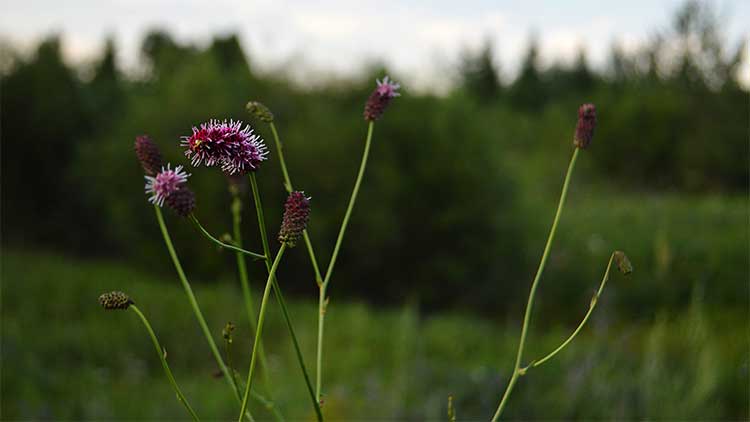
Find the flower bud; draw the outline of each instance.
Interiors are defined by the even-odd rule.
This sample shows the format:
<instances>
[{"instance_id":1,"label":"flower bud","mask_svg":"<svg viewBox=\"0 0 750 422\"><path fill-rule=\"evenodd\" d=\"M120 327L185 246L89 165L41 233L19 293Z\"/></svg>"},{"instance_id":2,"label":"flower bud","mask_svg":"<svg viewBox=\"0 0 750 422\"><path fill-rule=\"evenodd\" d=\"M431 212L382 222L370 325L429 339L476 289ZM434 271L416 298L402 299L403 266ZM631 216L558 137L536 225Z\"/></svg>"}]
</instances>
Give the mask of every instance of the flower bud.
<instances>
[{"instance_id":1,"label":"flower bud","mask_svg":"<svg viewBox=\"0 0 750 422\"><path fill-rule=\"evenodd\" d=\"M154 176L159 173L163 165L162 157L159 149L148 135L136 136L135 147L136 155L146 175L150 176Z\"/></svg>"},{"instance_id":2,"label":"flower bud","mask_svg":"<svg viewBox=\"0 0 750 422\"><path fill-rule=\"evenodd\" d=\"M113 291L100 295L98 300L105 310L113 310L120 309L124 310L134 303L130 297L124 293L119 291Z\"/></svg>"},{"instance_id":3,"label":"flower bud","mask_svg":"<svg viewBox=\"0 0 750 422\"><path fill-rule=\"evenodd\" d=\"M400 84L391 81L387 75L382 82L380 80L376 80L377 86L368 99L364 111L364 117L366 121L374 121L381 117L381 116L394 97L400 96L400 93L396 92L400 87Z\"/></svg>"},{"instance_id":4,"label":"flower bud","mask_svg":"<svg viewBox=\"0 0 750 422\"><path fill-rule=\"evenodd\" d=\"M578 112L578 118L574 138L574 145L579 148L584 149L588 147L592 141L596 124L596 112L594 104L587 103L580 106Z\"/></svg>"},{"instance_id":5,"label":"flower bud","mask_svg":"<svg viewBox=\"0 0 750 422\"><path fill-rule=\"evenodd\" d=\"M222 335L226 342L231 344L233 342L232 335L233 332L235 328L235 325L231 322L227 322L223 330L222 331Z\"/></svg>"},{"instance_id":6,"label":"flower bud","mask_svg":"<svg viewBox=\"0 0 750 422\"><path fill-rule=\"evenodd\" d=\"M274 117L270 109L263 104L259 102L255 101L251 101L246 104L246 109L250 115L264 122L269 123L274 121Z\"/></svg>"},{"instance_id":7,"label":"flower bud","mask_svg":"<svg viewBox=\"0 0 750 422\"><path fill-rule=\"evenodd\" d=\"M614 251L614 259L618 268L621 273L625 275L629 275L633 270L632 264L624 252L620 251Z\"/></svg>"},{"instance_id":8,"label":"flower bud","mask_svg":"<svg viewBox=\"0 0 750 422\"><path fill-rule=\"evenodd\" d=\"M297 241L306 227L310 214L310 198L304 196L304 192L298 191L292 191L289 195L286 201L282 222L278 237L278 240L290 247L294 247Z\"/></svg>"},{"instance_id":9,"label":"flower bud","mask_svg":"<svg viewBox=\"0 0 750 422\"><path fill-rule=\"evenodd\" d=\"M180 217L186 217L190 215L195 208L196 201L195 200L195 195L192 190L186 187L182 187L171 194L166 198L166 204L176 212Z\"/></svg>"}]
</instances>

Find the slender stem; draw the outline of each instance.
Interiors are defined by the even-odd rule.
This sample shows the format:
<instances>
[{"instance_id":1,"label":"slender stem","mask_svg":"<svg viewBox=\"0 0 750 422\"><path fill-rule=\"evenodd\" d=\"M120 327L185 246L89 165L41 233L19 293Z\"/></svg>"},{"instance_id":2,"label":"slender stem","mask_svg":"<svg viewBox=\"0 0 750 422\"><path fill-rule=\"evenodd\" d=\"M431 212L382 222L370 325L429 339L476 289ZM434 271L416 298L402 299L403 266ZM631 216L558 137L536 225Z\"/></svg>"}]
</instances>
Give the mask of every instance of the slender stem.
<instances>
[{"instance_id":1,"label":"slender stem","mask_svg":"<svg viewBox=\"0 0 750 422\"><path fill-rule=\"evenodd\" d=\"M252 332L255 332L257 327L248 276L245 259L242 253L238 251L236 254L237 266L245 304L246 311ZM241 230L241 216L242 202L236 191L233 195L233 199L231 207L233 218L233 238L236 245L241 248L243 246ZM259 344L259 361L264 381L266 392L272 401L270 382L270 374L262 340ZM283 419L278 411L273 407L275 416L279 419Z\"/></svg>"},{"instance_id":2,"label":"slender stem","mask_svg":"<svg viewBox=\"0 0 750 422\"><path fill-rule=\"evenodd\" d=\"M320 402L322 381L322 356L325 315L328 302L326 295L327 287L331 277L336 261L359 190L367 164L373 131L374 126L374 122L370 121L368 127L364 150L359 170L351 196L340 229L332 255L323 281L319 287L319 313L318 330L317 349L316 396Z\"/></svg>"},{"instance_id":3,"label":"slender stem","mask_svg":"<svg viewBox=\"0 0 750 422\"><path fill-rule=\"evenodd\" d=\"M231 356L231 342L232 344L231 338L225 338L225 341L226 361L229 371L230 371L235 385L239 385L238 380L237 382L236 372L233 366Z\"/></svg>"},{"instance_id":4,"label":"slender stem","mask_svg":"<svg viewBox=\"0 0 750 422\"><path fill-rule=\"evenodd\" d=\"M522 370L522 374L530 367L537 367L539 366L553 357L568 345L576 336L581 330L586 323L592 313L605 286L609 278L609 275L612 263L614 259L614 252L610 258L604 274L603 278L597 291L591 300L588 310L583 319L574 331L560 346L544 357L535 361L527 367Z\"/></svg>"},{"instance_id":5,"label":"slender stem","mask_svg":"<svg viewBox=\"0 0 750 422\"><path fill-rule=\"evenodd\" d=\"M242 401L240 414L238 420L242 421L243 415L247 406L250 391L252 387L253 378L256 359L258 355L259 345L263 327L267 302L272 286L272 280L280 262L286 247L285 243L282 244L271 267L262 298L254 342L244 395Z\"/></svg>"},{"instance_id":6,"label":"slender stem","mask_svg":"<svg viewBox=\"0 0 750 422\"><path fill-rule=\"evenodd\" d=\"M239 391L221 356L201 311L198 304L192 289L188 281L175 251L161 212L159 207L155 205L154 207L157 219L166 245L184 289L188 297L189 302L204 334L214 357L224 376L234 392L237 399L240 400Z\"/></svg>"},{"instance_id":7,"label":"slender stem","mask_svg":"<svg viewBox=\"0 0 750 422\"><path fill-rule=\"evenodd\" d=\"M248 255L257 260L261 259L265 260L266 256L242 249L241 247L228 244L220 241L210 234L200 223L195 214L190 214L189 217L203 235L207 238L220 246L224 248L230 249L236 252Z\"/></svg>"},{"instance_id":8,"label":"slender stem","mask_svg":"<svg viewBox=\"0 0 750 422\"><path fill-rule=\"evenodd\" d=\"M287 192L291 193L293 187L286 165L283 153L283 146L280 140L275 124L271 121L269 124L272 132L284 180L284 185ZM319 286L322 282L322 277L314 251L313 247L308 234L307 230L303 230L303 235L307 251L314 271L316 282Z\"/></svg>"},{"instance_id":9,"label":"slender stem","mask_svg":"<svg viewBox=\"0 0 750 422\"><path fill-rule=\"evenodd\" d=\"M322 422L323 418L319 403L315 396L313 389L303 357L283 295L275 275L272 280L275 295L281 308L284 319L291 336L299 364L315 410L318 421ZM255 204L256 212L258 216L259 227L265 255L270 256L270 252L259 191L255 175L251 174L250 180ZM271 263L267 260L265 260L266 267L269 274L271 273Z\"/></svg>"},{"instance_id":10,"label":"slender stem","mask_svg":"<svg viewBox=\"0 0 750 422\"><path fill-rule=\"evenodd\" d=\"M504 394L492 419L493 422L498 420L504 408L512 390L518 378L522 360L524 347L529 326L530 318L536 291L548 257L565 201L571 177L579 152L579 148L575 148L574 152L570 161L564 181L558 205L551 229L547 240L541 260L531 287L526 307L518 349L512 376L509 382Z\"/></svg>"},{"instance_id":11,"label":"slender stem","mask_svg":"<svg viewBox=\"0 0 750 422\"><path fill-rule=\"evenodd\" d=\"M150 324L144 314L134 305L130 305L129 309L132 309L140 318L150 336L166 375L176 394L178 399L185 407L195 421L199 421L199 418L188 402L186 398L178 386L167 362L165 355L166 353L159 343L157 338Z\"/></svg>"}]
</instances>

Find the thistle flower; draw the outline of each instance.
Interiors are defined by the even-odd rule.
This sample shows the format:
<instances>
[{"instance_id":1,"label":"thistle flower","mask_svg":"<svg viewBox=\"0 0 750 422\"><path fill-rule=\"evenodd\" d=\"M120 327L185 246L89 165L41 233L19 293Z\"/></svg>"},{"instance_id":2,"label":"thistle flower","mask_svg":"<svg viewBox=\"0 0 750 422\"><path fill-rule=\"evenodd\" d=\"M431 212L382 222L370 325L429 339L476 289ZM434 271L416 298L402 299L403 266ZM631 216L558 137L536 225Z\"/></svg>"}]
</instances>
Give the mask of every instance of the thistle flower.
<instances>
[{"instance_id":1,"label":"thistle flower","mask_svg":"<svg viewBox=\"0 0 750 422\"><path fill-rule=\"evenodd\" d=\"M161 171L154 177L150 176L145 176L146 181L145 190L146 194L151 194L149 201L161 207L167 198L180 189L180 186L186 182L190 174L184 172L182 166L177 166L173 171L168 163L166 168L162 167Z\"/></svg>"},{"instance_id":2,"label":"thistle flower","mask_svg":"<svg viewBox=\"0 0 750 422\"><path fill-rule=\"evenodd\" d=\"M130 297L126 294L120 291L114 291L106 293L99 296L99 302L105 310L118 310L116 309L124 310L134 303Z\"/></svg>"},{"instance_id":3,"label":"thistle flower","mask_svg":"<svg viewBox=\"0 0 750 422\"><path fill-rule=\"evenodd\" d=\"M578 112L578 119L575 131L574 140L574 145L579 148L584 149L588 147L592 140L596 123L596 112L594 104L587 103L580 106Z\"/></svg>"},{"instance_id":4,"label":"thistle flower","mask_svg":"<svg viewBox=\"0 0 750 422\"><path fill-rule=\"evenodd\" d=\"M169 195L166 199L166 204L181 217L187 217L192 213L195 208L195 195L193 191L186 187L180 187L179 189Z\"/></svg>"},{"instance_id":5,"label":"thistle flower","mask_svg":"<svg viewBox=\"0 0 750 422\"><path fill-rule=\"evenodd\" d=\"M136 137L135 145L134 146L137 158L138 158L145 173L150 176L153 176L157 174L163 165L162 158L160 151L156 145L147 134Z\"/></svg>"},{"instance_id":6,"label":"thistle flower","mask_svg":"<svg viewBox=\"0 0 750 422\"><path fill-rule=\"evenodd\" d=\"M278 237L278 240L290 247L294 247L297 241L306 227L310 214L310 198L305 196L303 191L292 191L289 195L286 201L282 222Z\"/></svg>"},{"instance_id":7,"label":"thistle flower","mask_svg":"<svg viewBox=\"0 0 750 422\"><path fill-rule=\"evenodd\" d=\"M274 119L272 112L263 104L259 102L255 101L251 101L247 103L246 108L249 114L262 121L268 123L272 122Z\"/></svg>"},{"instance_id":8,"label":"thistle flower","mask_svg":"<svg viewBox=\"0 0 750 422\"><path fill-rule=\"evenodd\" d=\"M381 116L394 97L399 97L401 93L395 92L400 88L400 84L393 82L387 75L382 82L380 80L376 80L377 86L368 99L365 106L364 115L365 120L370 121L375 121Z\"/></svg>"},{"instance_id":9,"label":"thistle flower","mask_svg":"<svg viewBox=\"0 0 750 422\"><path fill-rule=\"evenodd\" d=\"M205 165L209 167L218 166L227 174L244 174L258 169L261 162L265 160L267 155L267 150L260 136L254 134L252 128L248 125L242 128L242 121L225 121L212 120L193 128L193 135L182 137L181 146L186 148L185 155L190 159L193 166Z\"/></svg>"},{"instance_id":10,"label":"thistle flower","mask_svg":"<svg viewBox=\"0 0 750 422\"><path fill-rule=\"evenodd\" d=\"M615 251L614 255L614 259L621 273L625 275L629 275L633 270L632 264L624 252L620 251Z\"/></svg>"}]
</instances>

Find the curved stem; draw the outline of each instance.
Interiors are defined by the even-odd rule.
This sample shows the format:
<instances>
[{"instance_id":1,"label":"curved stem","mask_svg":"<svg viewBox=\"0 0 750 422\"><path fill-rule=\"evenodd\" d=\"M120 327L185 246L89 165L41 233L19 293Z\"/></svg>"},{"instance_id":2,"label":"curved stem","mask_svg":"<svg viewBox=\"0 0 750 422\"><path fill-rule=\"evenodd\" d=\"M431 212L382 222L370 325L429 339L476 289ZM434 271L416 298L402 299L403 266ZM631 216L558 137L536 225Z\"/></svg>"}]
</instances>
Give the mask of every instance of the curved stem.
<instances>
[{"instance_id":1,"label":"curved stem","mask_svg":"<svg viewBox=\"0 0 750 422\"><path fill-rule=\"evenodd\" d=\"M323 418L319 403L316 398L313 389L303 357L283 295L275 275L272 280L275 295L281 308L284 319L292 339L298 361L309 393L315 410L318 421L322 422ZM270 252L259 191L255 175L251 174L250 180L255 204L256 212L258 216L259 227L265 255L270 256ZM271 263L267 260L265 260L267 272L271 274Z\"/></svg>"},{"instance_id":2,"label":"curved stem","mask_svg":"<svg viewBox=\"0 0 750 422\"><path fill-rule=\"evenodd\" d=\"M370 121L368 127L364 150L359 170L351 196L340 229L334 249L323 281L319 286L319 314L316 365L317 363L316 382L316 397L319 403L321 397L322 375L322 356L325 315L328 303L328 299L326 296L327 287L331 277L349 220L354 206L367 164L374 125L374 121Z\"/></svg>"},{"instance_id":3,"label":"curved stem","mask_svg":"<svg viewBox=\"0 0 750 422\"><path fill-rule=\"evenodd\" d=\"M251 256L254 260L266 259L266 256L249 251L237 246L232 245L222 242L213 236L201 225L199 221L195 215L191 213L189 217L203 235L210 240L217 244L221 247L233 250L233 251Z\"/></svg>"},{"instance_id":4,"label":"curved stem","mask_svg":"<svg viewBox=\"0 0 750 422\"><path fill-rule=\"evenodd\" d=\"M280 262L286 247L285 243L282 244L271 267L264 291L260 309L254 342L244 395L242 401L240 414L238 420L242 421L243 415L247 406L250 391L252 387L253 378L256 359L258 355L259 343L262 333L264 322L267 301L270 294L272 284L272 280Z\"/></svg>"},{"instance_id":5,"label":"curved stem","mask_svg":"<svg viewBox=\"0 0 750 422\"><path fill-rule=\"evenodd\" d=\"M292 193L293 187L286 165L283 153L283 146L280 140L275 124L272 122L269 123L272 133L284 180L284 186L288 193ZM310 240L307 230L303 230L303 235L307 251L313 268L316 282L319 286L322 282L322 278L321 274L311 241Z\"/></svg>"},{"instance_id":6,"label":"curved stem","mask_svg":"<svg viewBox=\"0 0 750 422\"><path fill-rule=\"evenodd\" d=\"M199 421L199 418L188 402L186 398L178 386L167 362L165 356L166 353L159 343L157 338L150 324L144 314L134 305L130 305L129 309L131 309L139 316L147 331L150 337L158 355L166 375L176 394L178 399L185 407L192 417L194 421Z\"/></svg>"},{"instance_id":7,"label":"curved stem","mask_svg":"<svg viewBox=\"0 0 750 422\"><path fill-rule=\"evenodd\" d=\"M574 331L560 346L544 357L534 361L520 372L524 373L529 367L537 367L539 366L553 357L568 345L576 336L581 330L586 323L592 313L605 286L608 280L611 267L614 257L614 252L610 258L604 274L603 278L597 291L591 300L588 310L583 319Z\"/></svg>"},{"instance_id":8,"label":"curved stem","mask_svg":"<svg viewBox=\"0 0 750 422\"><path fill-rule=\"evenodd\" d=\"M256 331L257 327L248 276L245 259L242 252L236 251L236 257L238 270L247 316L252 332ZM233 219L233 239L237 246L241 248L243 246L241 228L241 215L242 203L239 196L235 191L231 207ZM265 384L266 391L272 401L270 381L270 374L262 340L259 342L259 361ZM269 407L267 403L266 406L273 410L274 416L279 420L283 420L283 418L278 410L274 407ZM274 405L271 400L269 404Z\"/></svg>"},{"instance_id":9,"label":"curved stem","mask_svg":"<svg viewBox=\"0 0 750 422\"><path fill-rule=\"evenodd\" d=\"M531 312L537 288L548 258L551 246L564 205L571 177L579 152L579 148L575 148L567 170L555 216L553 222L544 250L541 260L531 287L526 307L516 359L511 379L492 419L493 422L498 420L504 408L512 390L520 374L521 362L530 320Z\"/></svg>"}]
</instances>

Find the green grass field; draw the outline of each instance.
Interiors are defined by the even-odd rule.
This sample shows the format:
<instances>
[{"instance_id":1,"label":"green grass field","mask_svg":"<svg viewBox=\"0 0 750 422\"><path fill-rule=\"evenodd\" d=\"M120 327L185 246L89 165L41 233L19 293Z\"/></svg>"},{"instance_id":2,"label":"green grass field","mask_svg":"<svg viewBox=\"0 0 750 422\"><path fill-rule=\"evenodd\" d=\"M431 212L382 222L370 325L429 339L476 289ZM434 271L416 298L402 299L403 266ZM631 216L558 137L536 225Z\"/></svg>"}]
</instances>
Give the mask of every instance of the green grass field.
<instances>
[{"instance_id":1,"label":"green grass field","mask_svg":"<svg viewBox=\"0 0 750 422\"><path fill-rule=\"evenodd\" d=\"M35 254L6 250L3 254L2 418L7 419L179 419L187 417L168 385L146 334L133 312L103 312L95 299L102 292L120 288L129 293L150 319L165 349L178 382L200 416L206 419L234 418L238 409L225 382L214 375L217 370L176 278L155 276L132 270L123 262L80 260L53 254ZM748 390L747 321L743 312L712 312L696 297L689 309L677 314L663 312L635 323L612 316L606 295L586 330L560 356L522 378L506 412L509 418L695 419L746 419ZM361 304L333 302L329 308L326 343L324 412L330 420L376 418L445 419L447 397L453 394L459 419L486 419L493 413L513 362L519 327L517 321L502 324L457 313L422 315L413 305L397 309L374 309ZM313 419L311 406L277 308L273 306L263 336L270 363L270 381L275 402L288 420ZM235 321L240 374L246 371L251 344L238 287L232 279L211 284L195 283L198 299L219 342L225 321ZM291 311L309 367L313 369L316 310L312 300L291 302ZM571 329L553 324L541 335L533 328L527 348L529 358L552 350ZM262 419L270 416L254 401L253 412ZM587 304L581 303L572 308L583 313Z\"/></svg>"}]
</instances>

